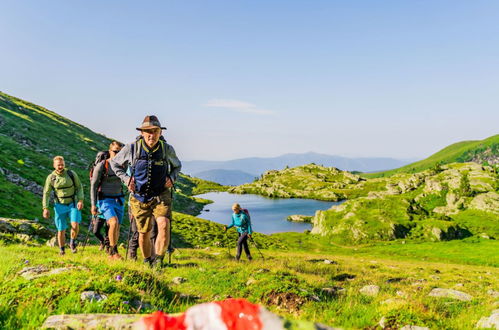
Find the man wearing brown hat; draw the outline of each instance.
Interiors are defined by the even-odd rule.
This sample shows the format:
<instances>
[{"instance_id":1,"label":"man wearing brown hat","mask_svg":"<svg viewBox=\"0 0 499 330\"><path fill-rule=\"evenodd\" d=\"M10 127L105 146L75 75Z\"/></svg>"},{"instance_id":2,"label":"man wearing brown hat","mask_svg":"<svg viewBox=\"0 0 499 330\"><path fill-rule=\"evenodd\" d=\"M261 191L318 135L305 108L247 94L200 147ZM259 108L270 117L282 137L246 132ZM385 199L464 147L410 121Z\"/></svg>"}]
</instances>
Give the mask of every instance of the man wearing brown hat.
<instances>
[{"instance_id":1,"label":"man wearing brown hat","mask_svg":"<svg viewBox=\"0 0 499 330\"><path fill-rule=\"evenodd\" d=\"M139 235L139 244L145 262L154 265L162 266L164 256L170 242L170 229L172 197L172 187L180 172L181 164L172 146L166 143L161 131L167 128L162 127L157 117L151 115L145 117L141 126L137 129L142 133L134 142L126 145L109 163L116 174L128 188L131 194L129 206L135 219ZM150 237L153 217L155 217L158 227L158 234L154 247L152 247ZM151 257L152 249L154 249L156 256L153 261ZM131 175L126 174L129 166Z\"/></svg>"}]
</instances>

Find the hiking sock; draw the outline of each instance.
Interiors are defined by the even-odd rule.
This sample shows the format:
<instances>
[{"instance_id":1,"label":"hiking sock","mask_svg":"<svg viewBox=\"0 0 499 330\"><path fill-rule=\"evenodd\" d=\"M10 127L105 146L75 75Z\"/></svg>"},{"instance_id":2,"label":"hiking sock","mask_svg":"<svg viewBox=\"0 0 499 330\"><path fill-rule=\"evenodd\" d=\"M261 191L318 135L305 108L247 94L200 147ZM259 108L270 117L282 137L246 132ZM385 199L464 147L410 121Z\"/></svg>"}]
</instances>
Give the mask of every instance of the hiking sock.
<instances>
[{"instance_id":1,"label":"hiking sock","mask_svg":"<svg viewBox=\"0 0 499 330\"><path fill-rule=\"evenodd\" d=\"M111 256L117 254L117 246L110 246L110 254Z\"/></svg>"},{"instance_id":2,"label":"hiking sock","mask_svg":"<svg viewBox=\"0 0 499 330\"><path fill-rule=\"evenodd\" d=\"M63 252L65 252L65 247L60 247L60 251Z\"/></svg>"},{"instance_id":3,"label":"hiking sock","mask_svg":"<svg viewBox=\"0 0 499 330\"><path fill-rule=\"evenodd\" d=\"M70 247L73 248L75 247L75 239L71 238L70 241Z\"/></svg>"}]
</instances>

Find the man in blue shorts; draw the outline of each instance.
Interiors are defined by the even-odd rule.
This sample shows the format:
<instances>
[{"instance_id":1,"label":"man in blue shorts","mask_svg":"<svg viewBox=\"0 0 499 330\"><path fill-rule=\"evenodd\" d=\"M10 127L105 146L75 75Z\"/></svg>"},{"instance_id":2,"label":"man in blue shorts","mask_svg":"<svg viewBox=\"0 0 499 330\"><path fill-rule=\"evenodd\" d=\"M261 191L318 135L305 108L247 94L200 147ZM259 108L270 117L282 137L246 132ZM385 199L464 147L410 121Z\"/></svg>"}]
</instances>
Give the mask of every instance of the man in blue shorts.
<instances>
[{"instance_id":1,"label":"man in blue shorts","mask_svg":"<svg viewBox=\"0 0 499 330\"><path fill-rule=\"evenodd\" d=\"M79 230L79 223L81 223L81 211L83 207L83 201L84 197L82 184L77 175L74 171L65 169L65 164L63 156L56 156L53 160L54 171L47 177L43 192L43 217L47 220L50 216L49 205L50 193L54 190L54 201L55 223L58 232L57 235L61 255L65 255L65 231L68 227L67 221L69 217L71 224L70 248L72 252L76 254L76 240Z\"/></svg>"},{"instance_id":2,"label":"man in blue shorts","mask_svg":"<svg viewBox=\"0 0 499 330\"><path fill-rule=\"evenodd\" d=\"M109 158L102 161L95 166L91 180L91 211L93 215L101 214L106 220L109 226L110 258L115 260L122 259L118 252L119 228L123 221L124 209L124 193L120 178L117 177L110 165L109 161L115 157L122 147L121 143L114 141L109 145Z\"/></svg>"}]
</instances>

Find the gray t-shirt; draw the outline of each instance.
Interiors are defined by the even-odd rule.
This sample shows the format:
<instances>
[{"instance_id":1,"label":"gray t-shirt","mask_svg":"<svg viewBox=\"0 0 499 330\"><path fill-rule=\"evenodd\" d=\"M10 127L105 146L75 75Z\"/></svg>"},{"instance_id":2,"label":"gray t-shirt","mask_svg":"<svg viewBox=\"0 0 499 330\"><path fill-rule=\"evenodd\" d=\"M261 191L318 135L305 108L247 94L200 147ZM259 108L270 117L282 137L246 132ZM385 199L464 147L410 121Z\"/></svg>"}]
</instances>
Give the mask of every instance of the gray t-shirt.
<instances>
[{"instance_id":1,"label":"gray t-shirt","mask_svg":"<svg viewBox=\"0 0 499 330\"><path fill-rule=\"evenodd\" d=\"M123 194L122 186L120 178L116 176L116 175L111 167L109 160L107 160L108 162L107 176L104 175L105 169L105 161L101 162L95 166L91 180L91 188L90 192L91 200L91 205L96 206L97 201L99 197L98 194L98 190L99 184L101 187L101 197L109 197L118 196Z\"/></svg>"}]
</instances>

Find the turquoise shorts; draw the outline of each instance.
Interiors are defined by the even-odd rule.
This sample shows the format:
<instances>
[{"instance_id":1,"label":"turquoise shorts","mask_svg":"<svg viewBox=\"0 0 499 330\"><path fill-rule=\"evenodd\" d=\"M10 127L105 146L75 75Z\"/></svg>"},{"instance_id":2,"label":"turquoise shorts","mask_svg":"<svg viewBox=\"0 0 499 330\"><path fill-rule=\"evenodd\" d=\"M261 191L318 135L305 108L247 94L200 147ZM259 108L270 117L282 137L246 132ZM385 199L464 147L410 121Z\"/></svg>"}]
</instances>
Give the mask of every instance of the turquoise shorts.
<instances>
[{"instance_id":1,"label":"turquoise shorts","mask_svg":"<svg viewBox=\"0 0 499 330\"><path fill-rule=\"evenodd\" d=\"M58 231L62 231L68 229L68 222L67 224L68 217L71 222L81 223L82 218L81 213L76 207L76 203L64 204L55 203L54 209L55 213L55 224Z\"/></svg>"},{"instance_id":2,"label":"turquoise shorts","mask_svg":"<svg viewBox=\"0 0 499 330\"><path fill-rule=\"evenodd\" d=\"M107 198L100 200L98 200L97 205L99 212L103 215L106 220L108 220L113 217L117 217L119 225L123 223L124 208L124 197L117 197L115 198Z\"/></svg>"}]
</instances>

